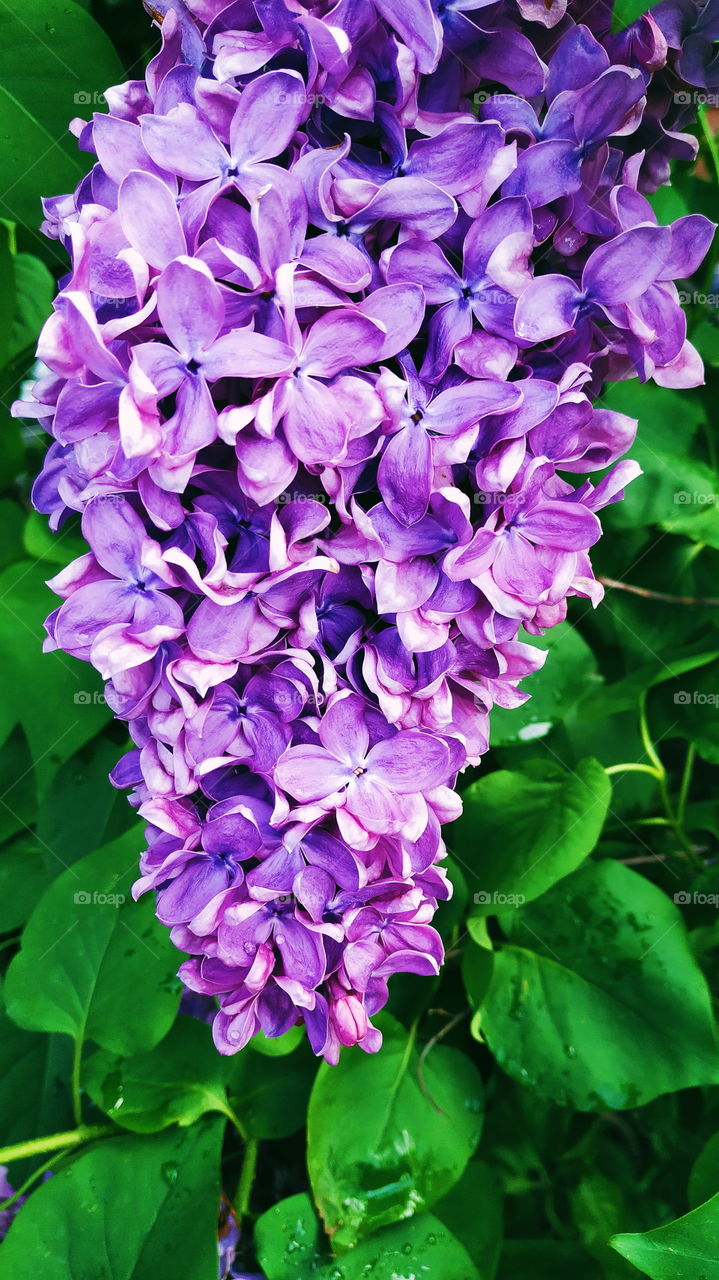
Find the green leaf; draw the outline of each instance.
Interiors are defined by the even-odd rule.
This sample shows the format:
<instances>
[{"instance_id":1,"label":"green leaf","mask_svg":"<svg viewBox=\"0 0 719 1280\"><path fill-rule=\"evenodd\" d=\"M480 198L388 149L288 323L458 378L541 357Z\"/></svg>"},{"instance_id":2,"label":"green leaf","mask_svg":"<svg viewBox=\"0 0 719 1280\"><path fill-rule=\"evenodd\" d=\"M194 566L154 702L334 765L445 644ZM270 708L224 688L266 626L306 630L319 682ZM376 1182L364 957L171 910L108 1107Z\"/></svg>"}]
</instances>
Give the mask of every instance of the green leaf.
<instances>
[{"instance_id":1,"label":"green leaf","mask_svg":"<svg viewBox=\"0 0 719 1280\"><path fill-rule=\"evenodd\" d=\"M479 1160L470 1160L461 1178L447 1195L434 1206L434 1213L464 1247L471 1258L477 1263L483 1280L493 1280L498 1268L503 1236L502 1211L503 1197L498 1170Z\"/></svg>"},{"instance_id":2,"label":"green leaf","mask_svg":"<svg viewBox=\"0 0 719 1280\"><path fill-rule=\"evenodd\" d=\"M463 794L464 810L461 818L452 826L448 840L453 851L459 854L465 867L473 870L474 915L490 915L536 897L579 866L597 844L604 823L611 794L610 783L602 766L592 758L582 761L573 773L549 760L532 760L520 771L497 771L479 779Z\"/></svg>"},{"instance_id":3,"label":"green leaf","mask_svg":"<svg viewBox=\"0 0 719 1280\"><path fill-rule=\"evenodd\" d=\"M135 820L124 795L120 795L109 783L108 775L116 763L120 753L117 744L101 734L78 752L59 769L51 783L39 812L37 827L38 840L45 850L52 850L52 854L47 854L47 860L60 859L61 865L69 865L107 841L107 831L114 813L118 807L124 827Z\"/></svg>"},{"instance_id":4,"label":"green leaf","mask_svg":"<svg viewBox=\"0 0 719 1280\"><path fill-rule=\"evenodd\" d=\"M13 261L10 239L10 230L8 226L0 224L0 368L6 364L9 358L10 340L15 309L15 287Z\"/></svg>"},{"instance_id":5,"label":"green leaf","mask_svg":"<svg viewBox=\"0 0 719 1280\"><path fill-rule=\"evenodd\" d=\"M122 67L105 33L81 7L65 0L25 0L20 8L0 7L0 113L3 123L0 133L0 170L3 176L0 216L36 227L41 218L40 194L71 190L85 171L86 162L68 128L69 119L79 114L88 115L102 105L101 91L122 79Z\"/></svg>"},{"instance_id":6,"label":"green leaf","mask_svg":"<svg viewBox=\"0 0 719 1280\"><path fill-rule=\"evenodd\" d=\"M63 1037L40 1035L22 1030L9 1020L4 1013L0 1013L0 1114L2 1118L2 1142L9 1144L28 1140L73 1127L69 1082L71 1071L71 1052L69 1043ZM35 1159L12 1163L12 1182L17 1187L39 1162Z\"/></svg>"},{"instance_id":7,"label":"green leaf","mask_svg":"<svg viewBox=\"0 0 719 1280\"><path fill-rule=\"evenodd\" d=\"M688 1189L688 1200L691 1208L696 1208L719 1193L719 1134L715 1134L705 1145L694 1163L690 1175Z\"/></svg>"},{"instance_id":8,"label":"green leaf","mask_svg":"<svg viewBox=\"0 0 719 1280\"><path fill-rule=\"evenodd\" d=\"M613 31L620 31L626 28L651 9L658 0L616 0L613 11Z\"/></svg>"},{"instance_id":9,"label":"green leaf","mask_svg":"<svg viewBox=\"0 0 719 1280\"><path fill-rule=\"evenodd\" d=\"M421 1275L422 1280L479 1280L479 1273L464 1248L437 1218L424 1213L403 1224L386 1228L370 1240L364 1241L343 1258L339 1266L329 1258L318 1221L309 1197L301 1193L282 1201L260 1217L255 1225L255 1243L259 1260L268 1280L306 1280L311 1275L314 1280L365 1280L369 1276L402 1278Z\"/></svg>"},{"instance_id":10,"label":"green leaf","mask_svg":"<svg viewBox=\"0 0 719 1280\"><path fill-rule=\"evenodd\" d=\"M40 329L50 314L55 290L55 282L48 268L39 258L27 253L16 253L13 258L15 305L13 323L9 340L8 361L15 361L23 354L32 357Z\"/></svg>"},{"instance_id":11,"label":"green leaf","mask_svg":"<svg viewBox=\"0 0 719 1280\"><path fill-rule=\"evenodd\" d=\"M34 838L30 836L17 838L13 843L4 846L0 851L0 933L13 931L25 924L41 895L53 878L53 873L49 873L44 851Z\"/></svg>"},{"instance_id":12,"label":"green leaf","mask_svg":"<svg viewBox=\"0 0 719 1280\"><path fill-rule=\"evenodd\" d=\"M628 676L604 687L599 694L590 696L582 705L581 714L583 720L614 716L625 710L637 710L641 693L716 661L719 657L719 650L713 648L693 654L672 654L666 651L653 661L634 668Z\"/></svg>"},{"instance_id":13,"label":"green leaf","mask_svg":"<svg viewBox=\"0 0 719 1280\"><path fill-rule=\"evenodd\" d=\"M43 620L56 602L44 585L45 572L42 567L22 560L0 575L0 663L3 673L3 697L0 706L0 741L17 722L22 725L32 751L39 794L43 793L59 766L95 735L111 716L97 690L98 678L85 664L58 652L42 654Z\"/></svg>"},{"instance_id":14,"label":"green leaf","mask_svg":"<svg viewBox=\"0 0 719 1280\"><path fill-rule=\"evenodd\" d=\"M489 989L492 976L494 960L494 951L488 938L480 940L477 946L474 940L474 930L479 926L486 930L486 921L484 917L469 917L468 926L471 937L464 947L462 958L462 977L471 1006L476 1009L481 1005Z\"/></svg>"},{"instance_id":15,"label":"green leaf","mask_svg":"<svg viewBox=\"0 0 719 1280\"><path fill-rule=\"evenodd\" d=\"M652 703L653 723L660 728L661 736L670 738L681 737L693 743L701 756L712 764L719 764L719 664L716 660L692 674L687 674L677 681L675 686L662 691L663 697L656 695Z\"/></svg>"},{"instance_id":16,"label":"green leaf","mask_svg":"<svg viewBox=\"0 0 719 1280\"><path fill-rule=\"evenodd\" d=\"M633 1225L631 1212L622 1188L599 1169L591 1169L581 1176L570 1192L570 1199L573 1221L587 1250L600 1262L605 1280L625 1280L630 1270L627 1263L611 1251L608 1241L611 1236L628 1225Z\"/></svg>"},{"instance_id":17,"label":"green leaf","mask_svg":"<svg viewBox=\"0 0 719 1280\"><path fill-rule=\"evenodd\" d=\"M231 1104L248 1136L263 1139L275 1139L287 1137L302 1128L306 1123L307 1106L318 1065L305 1039L293 1053L272 1058L251 1053L239 1053L229 1062L228 1083Z\"/></svg>"},{"instance_id":18,"label":"green leaf","mask_svg":"<svg viewBox=\"0 0 719 1280\"><path fill-rule=\"evenodd\" d=\"M616 1235L609 1242L614 1249L653 1280L719 1280L719 1193L711 1199L688 1214L666 1225L648 1232Z\"/></svg>"},{"instance_id":19,"label":"green leaf","mask_svg":"<svg viewBox=\"0 0 719 1280\"><path fill-rule=\"evenodd\" d=\"M631 380L610 386L601 398L600 406L621 412L639 421L638 434L631 451L645 473L628 487L624 501L611 510L610 523L613 528L639 528L672 519L685 504L683 494L702 495L708 499L716 487L715 478L709 468L692 456L692 444L698 428L706 416L701 397ZM692 506L692 513L702 512L704 507Z\"/></svg>"},{"instance_id":20,"label":"green leaf","mask_svg":"<svg viewBox=\"0 0 719 1280\"><path fill-rule=\"evenodd\" d=\"M19 420L10 417L9 408L18 391L17 380L12 370L7 366L0 371L5 390L3 399L0 403L0 431L2 432L3 446L0 452L0 490L10 489L24 470L26 457ZM2 721L0 720L0 732Z\"/></svg>"},{"instance_id":21,"label":"green leaf","mask_svg":"<svg viewBox=\"0 0 719 1280\"><path fill-rule=\"evenodd\" d=\"M17 502L3 498L0 502L0 569L4 569L23 557L23 546L22 535L24 518L22 509Z\"/></svg>"},{"instance_id":22,"label":"green leaf","mask_svg":"<svg viewBox=\"0 0 719 1280\"><path fill-rule=\"evenodd\" d=\"M719 365L719 328L711 320L702 320L692 332L691 337L692 342L696 347L705 363L715 368Z\"/></svg>"},{"instance_id":23,"label":"green leaf","mask_svg":"<svg viewBox=\"0 0 719 1280\"><path fill-rule=\"evenodd\" d=\"M499 1280L546 1280L604 1280L602 1272L590 1255L576 1244L544 1239L507 1240L502 1255Z\"/></svg>"},{"instance_id":24,"label":"green leaf","mask_svg":"<svg viewBox=\"0 0 719 1280\"><path fill-rule=\"evenodd\" d=\"M635 1107L669 1091L719 1081L715 1029L707 985L690 948L681 915L672 901L647 880L617 862L590 863L511 918L511 942L495 955L492 983L479 1015L480 1031L500 1065L513 1077L560 1103L588 1111Z\"/></svg>"},{"instance_id":25,"label":"green leaf","mask_svg":"<svg viewBox=\"0 0 719 1280\"><path fill-rule=\"evenodd\" d=\"M310 1274L318 1280L324 1280L323 1272L328 1261L327 1249L323 1244L321 1227L309 1196L303 1193L282 1200L261 1216L255 1226L254 1238L257 1255L268 1280L304 1280Z\"/></svg>"},{"instance_id":26,"label":"green leaf","mask_svg":"<svg viewBox=\"0 0 719 1280\"><path fill-rule=\"evenodd\" d=\"M13 729L0 749L0 840L5 840L17 833L28 832L36 817L37 801L33 763L26 737L21 728Z\"/></svg>"},{"instance_id":27,"label":"green leaf","mask_svg":"<svg viewBox=\"0 0 719 1280\"><path fill-rule=\"evenodd\" d=\"M686 200L675 185L661 187L647 197L653 209L658 221L662 225L667 225L679 218L687 215L692 212Z\"/></svg>"},{"instance_id":28,"label":"green leaf","mask_svg":"<svg viewBox=\"0 0 719 1280\"><path fill-rule=\"evenodd\" d=\"M406 1280L412 1275L430 1280L480 1280L478 1269L462 1245L435 1215L423 1214L406 1223L387 1228L376 1237L360 1243L351 1253L342 1259L343 1280L364 1280L374 1272L380 1275ZM335 1280L337 1269L333 1266L326 1272L326 1280Z\"/></svg>"},{"instance_id":29,"label":"green leaf","mask_svg":"<svg viewBox=\"0 0 719 1280\"><path fill-rule=\"evenodd\" d=\"M64 527L60 537L49 528L46 517L33 510L28 514L23 532L23 543L27 556L34 560L42 561L47 568L47 576L56 571L55 566L65 567L74 559L85 553L87 547L77 527L74 531L70 524Z\"/></svg>"},{"instance_id":30,"label":"green leaf","mask_svg":"<svg viewBox=\"0 0 719 1280\"><path fill-rule=\"evenodd\" d=\"M512 745L543 737L584 697L601 682L593 652L576 629L570 623L564 622L552 628L544 637L520 637L548 653L544 666L521 682L521 690L532 697L522 706L508 710L494 708L490 720L490 743L492 747Z\"/></svg>"},{"instance_id":31,"label":"green leaf","mask_svg":"<svg viewBox=\"0 0 719 1280\"><path fill-rule=\"evenodd\" d=\"M454 1049L436 1046L426 1058L421 1083L418 1052L402 1026L386 1015L377 1020L385 1039L379 1055L367 1055L356 1049L343 1052L338 1066L321 1065L313 1088L308 1115L308 1168L315 1199L335 1249L345 1250L378 1228L431 1206L448 1192L461 1175L480 1138L483 1088L477 1069L466 1056Z\"/></svg>"},{"instance_id":32,"label":"green leaf","mask_svg":"<svg viewBox=\"0 0 719 1280\"><path fill-rule=\"evenodd\" d=\"M220 1192L219 1163L223 1123L215 1120L149 1137L128 1136L98 1142L37 1190L21 1210L0 1252L0 1280L95 1280L157 1280L161 1277L180 1277L184 1280L212 1280L217 1274L217 1218Z\"/></svg>"},{"instance_id":33,"label":"green leaf","mask_svg":"<svg viewBox=\"0 0 719 1280\"><path fill-rule=\"evenodd\" d=\"M83 1083L94 1102L121 1126L136 1132L154 1132L174 1123L190 1125L207 1111L220 1111L229 1116L233 1111L247 1137L274 1139L286 1137L303 1127L317 1062L305 1043L301 1051L288 1056L271 1059L247 1052L228 1059L221 1057L214 1046L208 1024L181 1016L164 1039L152 1051L127 1058L101 1050L91 1056L83 1066Z\"/></svg>"},{"instance_id":34,"label":"green leaf","mask_svg":"<svg viewBox=\"0 0 719 1280\"><path fill-rule=\"evenodd\" d=\"M130 896L142 834L137 828L75 864L56 879L36 906L24 931L21 950L11 963L6 980L7 1011L17 1024L31 1030L64 1032L78 1040L89 1037L105 1048L125 1056L150 1049L164 1037L174 1018L181 990L175 975L178 957L166 931L156 919L150 897L135 904Z\"/></svg>"},{"instance_id":35,"label":"green leaf","mask_svg":"<svg viewBox=\"0 0 719 1280\"><path fill-rule=\"evenodd\" d=\"M439 903L432 925L438 930L443 939L451 938L453 931L459 927L466 913L469 900L469 891L465 875L457 860L448 855L443 865L452 886L452 897Z\"/></svg>"},{"instance_id":36,"label":"green leaf","mask_svg":"<svg viewBox=\"0 0 719 1280\"><path fill-rule=\"evenodd\" d=\"M719 486L715 475L708 468L702 479L695 482L698 487L693 490L685 489L677 491L674 497L675 511L661 520L661 528L670 533L684 535L692 540L719 549Z\"/></svg>"},{"instance_id":37,"label":"green leaf","mask_svg":"<svg viewBox=\"0 0 719 1280\"><path fill-rule=\"evenodd\" d=\"M110 1118L123 1127L136 1132L154 1132L175 1123L185 1126L195 1123L204 1113L214 1111L228 1113L225 1080L227 1072L226 1062L214 1048L209 1025L184 1015L178 1019L165 1038L151 1051L127 1059L99 1049L83 1066L82 1081L90 1097Z\"/></svg>"},{"instance_id":38,"label":"green leaf","mask_svg":"<svg viewBox=\"0 0 719 1280\"><path fill-rule=\"evenodd\" d=\"M264 1056L271 1057L281 1057L293 1052L304 1038L304 1028L303 1024L298 1024L280 1036L273 1038L266 1037L262 1031L253 1036L249 1042L249 1046L254 1050Z\"/></svg>"}]
</instances>

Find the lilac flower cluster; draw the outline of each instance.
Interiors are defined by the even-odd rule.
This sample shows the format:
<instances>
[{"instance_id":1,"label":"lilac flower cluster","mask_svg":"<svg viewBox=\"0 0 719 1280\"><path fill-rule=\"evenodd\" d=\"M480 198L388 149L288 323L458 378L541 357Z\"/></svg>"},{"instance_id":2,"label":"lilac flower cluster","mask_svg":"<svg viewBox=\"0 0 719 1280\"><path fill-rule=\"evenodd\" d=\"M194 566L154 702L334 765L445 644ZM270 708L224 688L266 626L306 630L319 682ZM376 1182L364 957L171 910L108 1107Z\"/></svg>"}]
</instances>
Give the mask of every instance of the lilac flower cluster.
<instances>
[{"instance_id":1,"label":"lilac flower cluster","mask_svg":"<svg viewBox=\"0 0 719 1280\"><path fill-rule=\"evenodd\" d=\"M646 195L665 177L670 157L695 153L666 87L704 20L688 0L663 5L664 26L648 16L613 36L610 4L554 0L233 0L170 0L160 5L162 44L145 77L108 90L109 113L75 125L80 144L97 162L74 194L46 201L45 231L65 244L73 260L38 348L48 371L16 412L37 416L55 437L33 498L55 527L78 511L89 550L50 584L64 601L48 620L49 644L91 662L106 680L109 706L128 723L135 746L113 773L149 826L137 892L156 891L158 915L188 958L179 971L190 990L217 997L214 1037L221 1053L235 1053L258 1030L276 1037L302 1018L314 1050L334 1063L343 1044L374 1051L382 1041L370 1018L385 1004L392 973L437 974L443 946L430 921L449 891L440 826L458 815L457 773L486 752L489 709L523 702L517 685L544 657L517 633L540 634L564 618L569 595L602 598L587 554L602 532L596 512L617 499L639 468L618 460L632 444L636 423L595 404L605 380L637 376L676 388L698 384L702 365L689 341L674 281L695 271L712 239L712 224L696 215L659 227Z\"/></svg>"}]
</instances>

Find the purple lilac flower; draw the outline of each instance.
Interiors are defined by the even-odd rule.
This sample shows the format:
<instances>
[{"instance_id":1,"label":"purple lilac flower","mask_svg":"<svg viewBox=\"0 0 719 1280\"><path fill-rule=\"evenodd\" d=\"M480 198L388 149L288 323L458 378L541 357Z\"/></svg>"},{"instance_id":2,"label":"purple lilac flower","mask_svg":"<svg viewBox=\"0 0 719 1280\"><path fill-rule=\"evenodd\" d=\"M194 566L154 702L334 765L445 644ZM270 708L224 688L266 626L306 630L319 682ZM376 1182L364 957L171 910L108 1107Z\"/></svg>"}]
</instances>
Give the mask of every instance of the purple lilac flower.
<instances>
[{"instance_id":1,"label":"purple lilac flower","mask_svg":"<svg viewBox=\"0 0 719 1280\"><path fill-rule=\"evenodd\" d=\"M245 1271L238 1271L235 1263L236 1255L241 1236L240 1225L234 1210L227 1198L223 1194L220 1204L220 1214L218 1230L218 1280L265 1280L264 1275L256 1272L251 1274Z\"/></svg>"},{"instance_id":2,"label":"purple lilac flower","mask_svg":"<svg viewBox=\"0 0 719 1280\"><path fill-rule=\"evenodd\" d=\"M12 1205L0 1212L0 1241L4 1239L8 1232L16 1215L27 1197L23 1195L14 1201ZM4 1201L14 1196L15 1192L7 1177L8 1166L0 1166L0 1200Z\"/></svg>"},{"instance_id":3,"label":"purple lilac flower","mask_svg":"<svg viewBox=\"0 0 719 1280\"><path fill-rule=\"evenodd\" d=\"M303 1020L313 1050L335 1063L343 1045L380 1046L372 1018L385 1004L392 973L437 974L443 948L431 918L449 892L441 827L458 815L457 775L487 752L493 706L515 707L526 698L517 686L546 656L517 636L542 633L565 618L570 595L602 600L590 563L603 507L619 499L639 468L624 460L637 424L594 405L605 381L633 376L680 388L702 380L674 283L698 269L715 228L698 214L660 228L645 195L667 180L670 158L696 154L681 85L716 83L715 0L668 0L623 32L612 33L611 0L404 0L300 0L226 5L220 0L162 0L161 47L141 81L108 90L109 112L72 126L96 165L74 193L45 201L45 231L66 247L72 264L38 347L48 371L15 412L39 418L53 438L33 499L56 528L78 511L89 550L51 582L63 602L48 621L48 643L92 662L105 679L108 704L128 724L134 746L112 773L147 825L136 893L155 892L159 917L186 958L179 973L213 1023L218 1050L233 1054L257 1032L276 1037Z\"/></svg>"}]
</instances>

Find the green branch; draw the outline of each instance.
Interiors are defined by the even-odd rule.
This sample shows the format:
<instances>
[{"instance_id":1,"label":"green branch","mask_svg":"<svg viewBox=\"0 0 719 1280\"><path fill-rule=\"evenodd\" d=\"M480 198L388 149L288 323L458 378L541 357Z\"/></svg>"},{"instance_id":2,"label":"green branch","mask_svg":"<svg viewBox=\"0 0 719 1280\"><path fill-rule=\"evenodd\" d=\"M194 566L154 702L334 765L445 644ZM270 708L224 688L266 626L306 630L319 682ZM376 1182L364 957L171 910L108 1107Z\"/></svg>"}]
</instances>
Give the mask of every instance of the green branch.
<instances>
[{"instance_id":1,"label":"green branch","mask_svg":"<svg viewBox=\"0 0 719 1280\"><path fill-rule=\"evenodd\" d=\"M22 1159L80 1145L95 1139L105 1137L118 1131L113 1126L103 1125L81 1126L76 1129L25 1141L0 1148L0 1163L8 1163Z\"/></svg>"}]
</instances>

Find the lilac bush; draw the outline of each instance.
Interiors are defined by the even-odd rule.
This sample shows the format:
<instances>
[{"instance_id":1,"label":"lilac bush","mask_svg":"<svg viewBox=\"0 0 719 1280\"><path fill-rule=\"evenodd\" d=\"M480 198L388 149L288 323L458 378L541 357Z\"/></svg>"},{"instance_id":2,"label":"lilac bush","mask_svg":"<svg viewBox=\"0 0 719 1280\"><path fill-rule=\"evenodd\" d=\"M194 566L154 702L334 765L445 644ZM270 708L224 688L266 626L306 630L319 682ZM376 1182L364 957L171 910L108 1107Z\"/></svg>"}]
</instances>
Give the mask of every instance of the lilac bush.
<instances>
[{"instance_id":1,"label":"lilac bush","mask_svg":"<svg viewBox=\"0 0 719 1280\"><path fill-rule=\"evenodd\" d=\"M63 602L47 621L48 643L94 664L135 745L112 774L148 826L136 893L156 892L158 914L187 958L179 971L188 989L217 998L214 1035L220 1053L236 1053L257 1030L276 1037L302 1019L315 1052L336 1063L342 1044L376 1051L382 1038L370 1019L386 1002L392 973L437 974L444 954L431 918L450 893L441 828L460 813L456 776L488 750L490 709L523 703L519 682L545 658L528 640L564 620L570 595L601 601L588 553L601 535L600 513L639 472L626 455L637 424L599 405L604 382L634 377L681 389L703 380L675 286L701 264L715 228L700 214L660 227L647 197L667 179L670 159L695 155L682 84L713 84L714 7L676 0L613 34L610 4L557 0L341 0L337 3L174 1L157 5L163 42L144 79L108 89L109 112L74 124L79 143L97 162L73 195L46 200L44 231L64 244L72 260L37 350L48 370L15 412L36 416L54 437L33 500L57 530L77 512L89 550L50 583Z\"/></svg>"}]
</instances>

